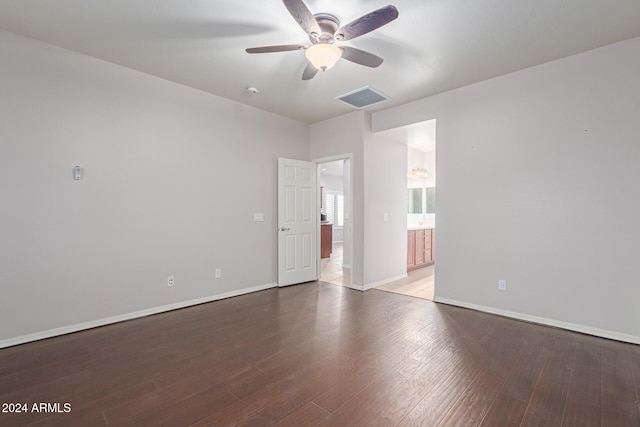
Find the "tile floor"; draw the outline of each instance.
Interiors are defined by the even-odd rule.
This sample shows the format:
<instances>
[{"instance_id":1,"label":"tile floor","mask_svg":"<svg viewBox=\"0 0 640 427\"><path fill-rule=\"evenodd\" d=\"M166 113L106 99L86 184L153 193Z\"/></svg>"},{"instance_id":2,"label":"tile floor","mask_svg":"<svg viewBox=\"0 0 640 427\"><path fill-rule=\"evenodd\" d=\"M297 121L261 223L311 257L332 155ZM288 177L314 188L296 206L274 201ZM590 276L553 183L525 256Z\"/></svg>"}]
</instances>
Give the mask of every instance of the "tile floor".
<instances>
[{"instance_id":1,"label":"tile floor","mask_svg":"<svg viewBox=\"0 0 640 427\"><path fill-rule=\"evenodd\" d=\"M379 286L376 289L407 295L424 299L433 300L434 294L434 274L435 266L431 265L408 273L408 277L389 283ZM321 260L321 273L320 280L329 283L341 286L350 286L350 269L343 268L343 246L341 242L337 242L333 244L332 253L330 257Z\"/></svg>"},{"instance_id":2,"label":"tile floor","mask_svg":"<svg viewBox=\"0 0 640 427\"><path fill-rule=\"evenodd\" d=\"M433 300L434 296L434 275L435 265L431 265L408 273L408 277L376 287L376 289L382 290L429 300Z\"/></svg>"},{"instance_id":3,"label":"tile floor","mask_svg":"<svg viewBox=\"0 0 640 427\"><path fill-rule=\"evenodd\" d=\"M343 268L343 246L342 242L334 242L332 248L332 255L328 258L321 259L321 271L320 280L329 283L346 287L350 286L350 269Z\"/></svg>"}]
</instances>

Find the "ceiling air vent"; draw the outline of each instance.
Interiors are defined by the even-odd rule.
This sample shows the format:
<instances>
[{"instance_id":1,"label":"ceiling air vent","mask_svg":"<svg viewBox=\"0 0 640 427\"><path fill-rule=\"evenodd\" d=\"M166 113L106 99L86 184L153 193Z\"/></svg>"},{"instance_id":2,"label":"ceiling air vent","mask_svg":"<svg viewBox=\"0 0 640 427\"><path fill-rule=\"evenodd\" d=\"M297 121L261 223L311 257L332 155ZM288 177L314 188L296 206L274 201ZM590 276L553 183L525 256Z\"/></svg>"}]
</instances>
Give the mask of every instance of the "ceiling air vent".
<instances>
[{"instance_id":1,"label":"ceiling air vent","mask_svg":"<svg viewBox=\"0 0 640 427\"><path fill-rule=\"evenodd\" d=\"M370 86L367 86L334 98L337 100L347 104L357 109L362 109L372 105L378 104L390 100L387 96L371 88Z\"/></svg>"}]
</instances>

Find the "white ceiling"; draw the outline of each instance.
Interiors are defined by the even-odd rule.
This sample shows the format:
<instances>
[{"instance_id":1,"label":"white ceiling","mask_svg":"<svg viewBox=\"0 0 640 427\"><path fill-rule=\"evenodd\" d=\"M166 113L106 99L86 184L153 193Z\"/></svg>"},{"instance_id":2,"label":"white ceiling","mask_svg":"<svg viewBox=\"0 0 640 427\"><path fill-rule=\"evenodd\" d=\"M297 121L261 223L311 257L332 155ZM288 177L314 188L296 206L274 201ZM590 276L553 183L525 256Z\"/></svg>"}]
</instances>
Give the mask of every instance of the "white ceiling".
<instances>
[{"instance_id":1,"label":"white ceiling","mask_svg":"<svg viewBox=\"0 0 640 427\"><path fill-rule=\"evenodd\" d=\"M276 44L307 43L308 39L280 0L241 1L233 0L0 0L0 28L25 35L308 123L312 123L353 111L333 97L369 85L391 97L391 101L371 107L371 112L640 35L640 0L305 0L311 12L333 13L345 23L392 2L399 10L399 18L378 30L342 44L366 50L383 57L385 61L379 68L371 69L342 60L332 69L308 81L300 80L306 61L302 51L248 55L244 48ZM247 86L256 86L261 92L253 96L246 91Z\"/></svg>"}]
</instances>

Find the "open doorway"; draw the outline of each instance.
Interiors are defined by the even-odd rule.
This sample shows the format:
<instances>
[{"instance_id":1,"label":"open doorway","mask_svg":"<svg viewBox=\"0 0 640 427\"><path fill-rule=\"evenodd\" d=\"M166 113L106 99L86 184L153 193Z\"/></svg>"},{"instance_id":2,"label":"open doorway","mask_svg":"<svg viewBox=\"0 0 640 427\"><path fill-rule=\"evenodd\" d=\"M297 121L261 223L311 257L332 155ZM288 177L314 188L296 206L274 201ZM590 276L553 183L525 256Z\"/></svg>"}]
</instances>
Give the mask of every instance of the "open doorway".
<instances>
[{"instance_id":1,"label":"open doorway","mask_svg":"<svg viewBox=\"0 0 640 427\"><path fill-rule=\"evenodd\" d=\"M436 207L436 119L379 132L386 137L406 145L407 149L407 223L407 277L393 282L378 286L377 289L433 300L435 292L435 253Z\"/></svg>"},{"instance_id":2,"label":"open doorway","mask_svg":"<svg viewBox=\"0 0 640 427\"><path fill-rule=\"evenodd\" d=\"M351 268L350 264L351 252L350 192L350 184L351 178L349 158L318 162L318 177L320 201L320 259L319 272L320 280L337 285L349 287L351 283Z\"/></svg>"}]
</instances>

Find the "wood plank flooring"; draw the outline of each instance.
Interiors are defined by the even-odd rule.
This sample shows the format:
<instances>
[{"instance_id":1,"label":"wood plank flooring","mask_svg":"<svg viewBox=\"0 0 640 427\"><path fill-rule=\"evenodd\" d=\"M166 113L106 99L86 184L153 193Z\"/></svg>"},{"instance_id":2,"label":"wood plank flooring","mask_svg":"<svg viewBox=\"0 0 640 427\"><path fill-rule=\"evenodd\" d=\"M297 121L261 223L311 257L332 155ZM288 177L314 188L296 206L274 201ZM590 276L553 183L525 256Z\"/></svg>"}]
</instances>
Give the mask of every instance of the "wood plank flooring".
<instances>
[{"instance_id":1,"label":"wood plank flooring","mask_svg":"<svg viewBox=\"0 0 640 427\"><path fill-rule=\"evenodd\" d=\"M0 350L0 403L28 403L28 413L0 413L0 426L397 426L640 426L640 347L513 320L374 289L364 293L339 286L319 282L278 289L274 289ZM69 413L32 412L33 403L70 403Z\"/></svg>"}]
</instances>

